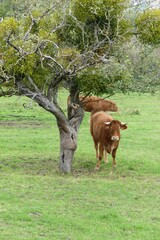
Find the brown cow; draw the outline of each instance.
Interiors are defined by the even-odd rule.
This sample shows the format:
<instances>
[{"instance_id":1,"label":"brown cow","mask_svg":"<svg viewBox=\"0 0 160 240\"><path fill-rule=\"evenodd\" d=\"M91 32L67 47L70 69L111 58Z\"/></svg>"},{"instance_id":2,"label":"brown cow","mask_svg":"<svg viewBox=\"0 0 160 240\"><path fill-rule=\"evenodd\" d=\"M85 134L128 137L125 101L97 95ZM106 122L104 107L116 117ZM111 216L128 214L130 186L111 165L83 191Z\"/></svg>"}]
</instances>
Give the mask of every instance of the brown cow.
<instances>
[{"instance_id":1,"label":"brown cow","mask_svg":"<svg viewBox=\"0 0 160 240\"><path fill-rule=\"evenodd\" d=\"M102 99L102 98L94 96L90 96L84 97L85 96L80 96L79 99L81 103L84 110L84 111L91 112L92 112L92 114L99 111L110 111L117 112L118 110L118 108L115 102L111 100ZM70 96L69 96L67 102L69 107L70 100Z\"/></svg>"},{"instance_id":2,"label":"brown cow","mask_svg":"<svg viewBox=\"0 0 160 240\"><path fill-rule=\"evenodd\" d=\"M122 123L118 120L113 120L112 116L109 115L102 111L101 111L91 115L90 124L90 131L95 145L96 153L96 157L98 161L96 165L95 169L98 170L100 166L100 163L103 157L103 152L105 152L105 162L108 162L107 155L107 153L111 154L113 159L113 166L116 166L116 152L119 144L120 138L120 129L124 130L125 128L126 130L127 126L125 123Z\"/></svg>"}]
</instances>

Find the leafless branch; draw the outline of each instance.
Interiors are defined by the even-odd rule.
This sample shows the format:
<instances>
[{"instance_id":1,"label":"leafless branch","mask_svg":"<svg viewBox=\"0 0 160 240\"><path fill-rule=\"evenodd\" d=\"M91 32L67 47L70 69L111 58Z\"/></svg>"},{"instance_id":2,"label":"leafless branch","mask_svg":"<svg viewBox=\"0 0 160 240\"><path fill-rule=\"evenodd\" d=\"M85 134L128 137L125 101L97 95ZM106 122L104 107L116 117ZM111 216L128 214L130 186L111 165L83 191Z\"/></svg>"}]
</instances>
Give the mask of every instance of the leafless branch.
<instances>
[{"instance_id":1,"label":"leafless branch","mask_svg":"<svg viewBox=\"0 0 160 240\"><path fill-rule=\"evenodd\" d=\"M84 26L85 26L83 23L78 21L77 18L70 13L69 15L74 21L78 28L81 30L82 34L82 40L83 38L82 42L84 43L84 35L86 34L84 30Z\"/></svg>"},{"instance_id":2,"label":"leafless branch","mask_svg":"<svg viewBox=\"0 0 160 240\"><path fill-rule=\"evenodd\" d=\"M48 9L37 19L35 19L31 13L30 11L30 13L31 23L28 30L24 36L23 39L24 41L27 40L28 36L32 30L35 24L39 24L37 23L42 19L53 9L55 9L53 8L57 5L55 3L53 6Z\"/></svg>"},{"instance_id":3,"label":"leafless branch","mask_svg":"<svg viewBox=\"0 0 160 240\"><path fill-rule=\"evenodd\" d=\"M25 41L28 37L28 36L36 22L36 20L37 19L33 18L32 14L30 14L31 22L30 26L23 39Z\"/></svg>"},{"instance_id":4,"label":"leafless branch","mask_svg":"<svg viewBox=\"0 0 160 240\"><path fill-rule=\"evenodd\" d=\"M63 70L64 70L63 66L55 60L55 59L48 55L43 55L43 57L52 61L57 65Z\"/></svg>"},{"instance_id":5,"label":"leafless branch","mask_svg":"<svg viewBox=\"0 0 160 240\"><path fill-rule=\"evenodd\" d=\"M63 20L61 23L52 30L52 33L54 33L65 25L65 21Z\"/></svg>"},{"instance_id":6,"label":"leafless branch","mask_svg":"<svg viewBox=\"0 0 160 240\"><path fill-rule=\"evenodd\" d=\"M39 18L38 21L39 21L45 17L51 10L53 10L58 3L55 4L50 7L50 8L45 11L44 12Z\"/></svg>"},{"instance_id":7,"label":"leafless branch","mask_svg":"<svg viewBox=\"0 0 160 240\"><path fill-rule=\"evenodd\" d=\"M20 52L19 48L15 46L15 45L10 42L10 38L12 34L12 31L11 31L6 40L7 44L14 48L17 52Z\"/></svg>"},{"instance_id":8,"label":"leafless branch","mask_svg":"<svg viewBox=\"0 0 160 240\"><path fill-rule=\"evenodd\" d=\"M60 127L62 127L64 131L69 132L68 126L68 122L65 115L59 106L53 102L49 101L47 97L40 92L38 93L36 93L31 90L25 86L20 82L17 82L17 85L18 89L21 94L26 96L30 98L36 102L47 111L50 112L55 115L56 118Z\"/></svg>"},{"instance_id":9,"label":"leafless branch","mask_svg":"<svg viewBox=\"0 0 160 240\"><path fill-rule=\"evenodd\" d=\"M29 76L28 75L28 79L31 84L34 88L37 93L40 92L39 88L37 86L34 82L32 78Z\"/></svg>"}]
</instances>

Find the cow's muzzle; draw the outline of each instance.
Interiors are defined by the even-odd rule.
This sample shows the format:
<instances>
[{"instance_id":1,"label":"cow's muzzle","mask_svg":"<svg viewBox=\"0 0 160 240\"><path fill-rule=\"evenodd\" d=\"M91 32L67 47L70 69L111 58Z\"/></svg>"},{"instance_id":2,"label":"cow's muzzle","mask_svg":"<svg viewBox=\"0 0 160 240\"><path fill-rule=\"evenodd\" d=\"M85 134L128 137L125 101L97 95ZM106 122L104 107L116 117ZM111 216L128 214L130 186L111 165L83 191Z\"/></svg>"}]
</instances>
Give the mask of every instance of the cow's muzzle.
<instances>
[{"instance_id":1,"label":"cow's muzzle","mask_svg":"<svg viewBox=\"0 0 160 240\"><path fill-rule=\"evenodd\" d=\"M111 139L113 141L119 141L119 136L112 136Z\"/></svg>"}]
</instances>

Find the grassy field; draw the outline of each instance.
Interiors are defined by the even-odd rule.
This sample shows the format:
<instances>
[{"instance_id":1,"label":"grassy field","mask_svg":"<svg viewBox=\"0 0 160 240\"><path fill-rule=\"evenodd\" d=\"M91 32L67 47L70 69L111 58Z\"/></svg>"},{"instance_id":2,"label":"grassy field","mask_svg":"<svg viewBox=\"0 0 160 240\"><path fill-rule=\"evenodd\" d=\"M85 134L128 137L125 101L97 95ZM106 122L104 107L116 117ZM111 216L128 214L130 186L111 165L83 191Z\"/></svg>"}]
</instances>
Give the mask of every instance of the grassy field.
<instances>
[{"instance_id":1,"label":"grassy field","mask_svg":"<svg viewBox=\"0 0 160 240\"><path fill-rule=\"evenodd\" d=\"M103 161L99 171L95 173L94 168L96 163L95 152L89 130L89 115L87 112L79 131L78 146L73 165L72 175L62 175L58 172L59 150L59 135L54 117L39 107L28 99L15 97L9 98L0 98L0 130L1 134L0 143L0 240L96 240L160 240L160 113L160 96L129 94L131 95L116 95L112 97L120 108L120 113L113 113L113 117L128 123L128 129L122 132L122 137L117 154L117 169L112 173L112 162L110 156L108 166ZM64 108L66 93L62 92L62 96L58 99Z\"/></svg>"}]
</instances>

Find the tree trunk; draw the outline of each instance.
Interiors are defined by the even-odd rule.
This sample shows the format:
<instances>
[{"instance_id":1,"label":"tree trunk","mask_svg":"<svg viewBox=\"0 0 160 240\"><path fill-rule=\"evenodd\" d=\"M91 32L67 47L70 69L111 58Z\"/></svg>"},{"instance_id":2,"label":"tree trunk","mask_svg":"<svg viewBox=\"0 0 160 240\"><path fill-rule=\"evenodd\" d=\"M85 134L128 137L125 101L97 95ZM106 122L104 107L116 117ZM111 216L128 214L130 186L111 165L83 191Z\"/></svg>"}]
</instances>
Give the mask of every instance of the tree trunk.
<instances>
[{"instance_id":1,"label":"tree trunk","mask_svg":"<svg viewBox=\"0 0 160 240\"><path fill-rule=\"evenodd\" d=\"M74 154L77 148L77 140L79 127L83 119L84 113L83 109L77 104L70 104L70 110L68 124L67 129L66 127L59 124L58 124L60 135L60 160L59 167L61 172L66 173L70 173L74 156Z\"/></svg>"},{"instance_id":2,"label":"tree trunk","mask_svg":"<svg viewBox=\"0 0 160 240\"><path fill-rule=\"evenodd\" d=\"M60 155L59 168L61 172L66 173L70 173L71 171L72 164L75 150L76 150L77 146L77 133L74 129L70 127L70 131L68 132L63 131L65 130L60 129Z\"/></svg>"}]
</instances>

